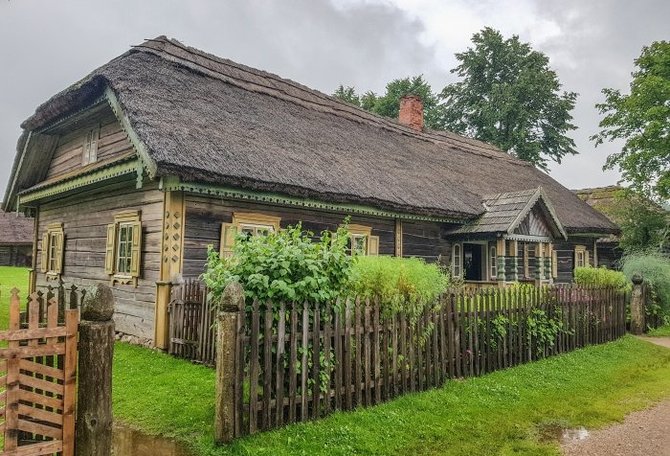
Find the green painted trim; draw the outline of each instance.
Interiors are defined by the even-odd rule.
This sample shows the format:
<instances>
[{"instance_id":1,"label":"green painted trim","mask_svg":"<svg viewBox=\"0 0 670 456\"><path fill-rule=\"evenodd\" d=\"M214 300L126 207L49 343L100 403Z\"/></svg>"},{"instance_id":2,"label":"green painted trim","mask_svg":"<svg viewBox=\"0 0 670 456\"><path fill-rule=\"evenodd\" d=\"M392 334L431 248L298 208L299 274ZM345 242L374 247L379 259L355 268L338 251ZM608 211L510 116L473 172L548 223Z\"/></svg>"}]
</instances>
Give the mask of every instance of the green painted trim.
<instances>
[{"instance_id":1,"label":"green painted trim","mask_svg":"<svg viewBox=\"0 0 670 456\"><path fill-rule=\"evenodd\" d=\"M511 234L502 235L504 239L509 240L525 242L554 242L554 239L547 237L533 236L525 235Z\"/></svg>"},{"instance_id":2,"label":"green painted trim","mask_svg":"<svg viewBox=\"0 0 670 456\"><path fill-rule=\"evenodd\" d=\"M233 199L251 201L312 209L350 213L354 214L419 221L428 221L459 224L467 223L466 220L444 217L427 216L383 210L367 206L342 203L331 203L309 199L302 199L274 193L257 192L205 184L180 182L177 178L171 177L162 178L161 190L166 191L182 191Z\"/></svg>"},{"instance_id":3,"label":"green painted trim","mask_svg":"<svg viewBox=\"0 0 670 456\"><path fill-rule=\"evenodd\" d=\"M138 167L138 160L133 160L112 165L99 169L65 180L33 190L28 189L22 192L18 195L18 205L34 201L66 192L118 176L137 173Z\"/></svg>"},{"instance_id":4,"label":"green painted trim","mask_svg":"<svg viewBox=\"0 0 670 456\"><path fill-rule=\"evenodd\" d=\"M150 178L154 178L157 171L157 165L150 156L147 148L143 141L142 141L132 127L128 118L125 114L117 97L113 90L109 86L105 90L105 96L108 101L111 108L128 137L135 148L138 154L143 166L147 171Z\"/></svg>"}]
</instances>

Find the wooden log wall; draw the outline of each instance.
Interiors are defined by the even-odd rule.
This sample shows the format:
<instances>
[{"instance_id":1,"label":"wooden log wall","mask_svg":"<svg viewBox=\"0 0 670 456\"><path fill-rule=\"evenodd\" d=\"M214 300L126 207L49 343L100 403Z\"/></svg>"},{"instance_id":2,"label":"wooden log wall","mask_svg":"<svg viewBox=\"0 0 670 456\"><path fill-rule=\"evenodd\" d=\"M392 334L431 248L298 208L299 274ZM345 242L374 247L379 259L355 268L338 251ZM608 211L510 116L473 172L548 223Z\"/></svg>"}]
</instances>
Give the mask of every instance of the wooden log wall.
<instances>
[{"instance_id":1,"label":"wooden log wall","mask_svg":"<svg viewBox=\"0 0 670 456\"><path fill-rule=\"evenodd\" d=\"M114 214L127 210L141 210L142 230L142 252L141 275L136 288L133 284L113 284L112 289L116 300L114 317L117 330L137 337L142 343L152 341L154 333L154 313L156 282L159 278L161 251L161 235L163 208L163 193L159 191L156 183L147 183L143 189L136 189L134 177L101 184L92 190L44 204L39 209L37 225L38 236L37 259L42 254L42 236L50 223L64 223L64 256L62 281L86 287L101 283L110 284L110 277L105 272L104 265L107 224L114 223ZM37 268L37 287L42 289L54 281L47 281L46 275Z\"/></svg>"},{"instance_id":2,"label":"wooden log wall","mask_svg":"<svg viewBox=\"0 0 670 456\"><path fill-rule=\"evenodd\" d=\"M206 259L207 246L210 245L219 250L221 223L232 221L233 212L251 212L281 217L280 224L282 228L302 222L303 229L312 231L317 235L324 230L336 230L347 215L321 211L225 200L215 197L187 194L185 198L186 214L183 277L196 277L203 272ZM448 262L450 258L450 243L442 238L446 225L432 222L410 222L402 221L403 239L403 255L422 257L429 261L436 261L441 254ZM380 238L379 255L395 255L395 220L371 217L353 216L350 223L363 225L372 227L372 234Z\"/></svg>"},{"instance_id":3,"label":"wooden log wall","mask_svg":"<svg viewBox=\"0 0 670 456\"><path fill-rule=\"evenodd\" d=\"M554 250L556 251L558 260L557 267L558 277L554 278L556 283L570 283L573 281L574 261L575 247L581 245L585 247L589 254L589 264L594 267L594 252L593 247L594 245L593 238L574 237L570 237L568 241L556 241L554 244Z\"/></svg>"}]
</instances>

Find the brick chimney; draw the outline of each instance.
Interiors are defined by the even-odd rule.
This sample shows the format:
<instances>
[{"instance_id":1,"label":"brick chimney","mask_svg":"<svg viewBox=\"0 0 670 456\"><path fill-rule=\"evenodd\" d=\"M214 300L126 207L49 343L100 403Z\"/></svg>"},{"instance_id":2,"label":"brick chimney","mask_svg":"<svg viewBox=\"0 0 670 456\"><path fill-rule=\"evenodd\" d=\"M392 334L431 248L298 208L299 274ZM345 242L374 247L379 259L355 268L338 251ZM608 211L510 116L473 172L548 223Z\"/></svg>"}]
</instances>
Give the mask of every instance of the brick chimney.
<instances>
[{"instance_id":1,"label":"brick chimney","mask_svg":"<svg viewBox=\"0 0 670 456\"><path fill-rule=\"evenodd\" d=\"M423 109L423 103L420 97L415 95L406 95L400 99L399 118L400 123L418 131L422 131L424 126Z\"/></svg>"}]
</instances>

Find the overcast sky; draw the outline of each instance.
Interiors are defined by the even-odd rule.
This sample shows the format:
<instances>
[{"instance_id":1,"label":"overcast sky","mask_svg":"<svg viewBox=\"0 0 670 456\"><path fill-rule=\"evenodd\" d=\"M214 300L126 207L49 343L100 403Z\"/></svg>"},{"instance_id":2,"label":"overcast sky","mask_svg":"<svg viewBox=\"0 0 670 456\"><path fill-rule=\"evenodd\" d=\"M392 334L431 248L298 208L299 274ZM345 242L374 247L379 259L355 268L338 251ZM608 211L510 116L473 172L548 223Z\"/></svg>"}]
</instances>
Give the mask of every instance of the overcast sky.
<instances>
[{"instance_id":1,"label":"overcast sky","mask_svg":"<svg viewBox=\"0 0 670 456\"><path fill-rule=\"evenodd\" d=\"M644 46L655 40L669 39L670 2L666 0L629 1L619 0L564 0L559 2L523 0L268 0L210 1L142 0L72 1L0 0L0 193L5 191L21 123L42 102L135 44L163 34L212 53L289 78L330 94L340 82L363 90L383 91L385 83L395 78L423 73L436 91L455 79L449 70L457 65L453 54L468 48L472 34L487 26L499 29L506 37L515 34L547 54L565 89L579 93L573 121L580 128L573 133L580 155L566 159L562 165L552 165L552 175L570 189L615 184L619 173L601 171L607 153L617 150L614 144L595 149L588 137L597 131L599 116L593 105L602 99L600 91L604 86L627 90L634 59Z\"/></svg>"}]
</instances>

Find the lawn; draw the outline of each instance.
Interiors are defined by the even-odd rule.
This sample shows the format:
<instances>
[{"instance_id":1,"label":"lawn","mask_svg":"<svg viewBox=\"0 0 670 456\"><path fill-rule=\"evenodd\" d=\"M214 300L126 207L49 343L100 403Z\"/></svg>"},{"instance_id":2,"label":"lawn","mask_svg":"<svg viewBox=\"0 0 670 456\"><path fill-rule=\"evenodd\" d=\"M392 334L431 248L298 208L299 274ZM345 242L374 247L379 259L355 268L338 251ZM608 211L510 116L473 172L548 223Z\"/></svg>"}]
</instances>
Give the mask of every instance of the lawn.
<instances>
[{"instance_id":1,"label":"lawn","mask_svg":"<svg viewBox=\"0 0 670 456\"><path fill-rule=\"evenodd\" d=\"M653 337L670 337L670 325L666 325L649 331L647 335Z\"/></svg>"},{"instance_id":2,"label":"lawn","mask_svg":"<svg viewBox=\"0 0 670 456\"><path fill-rule=\"evenodd\" d=\"M670 351L628 336L618 341L469 380L448 382L443 388L406 396L373 408L335 414L321 421L298 425L242 439L229 446L215 447L212 443L214 403L214 370L172 358L166 355L126 344L117 344L114 369L114 412L116 418L150 433L162 434L188 443L196 455L365 454L510 454L547 455L558 454L557 441L544 439L545 430L561 426L599 427L622 419L627 412L643 408L665 397L670 397Z\"/></svg>"},{"instance_id":3,"label":"lawn","mask_svg":"<svg viewBox=\"0 0 670 456\"><path fill-rule=\"evenodd\" d=\"M10 290L16 287L20 290L22 299L26 297L29 287L29 269L27 268L0 266L0 328L5 329L8 327L9 304Z\"/></svg>"}]
</instances>

